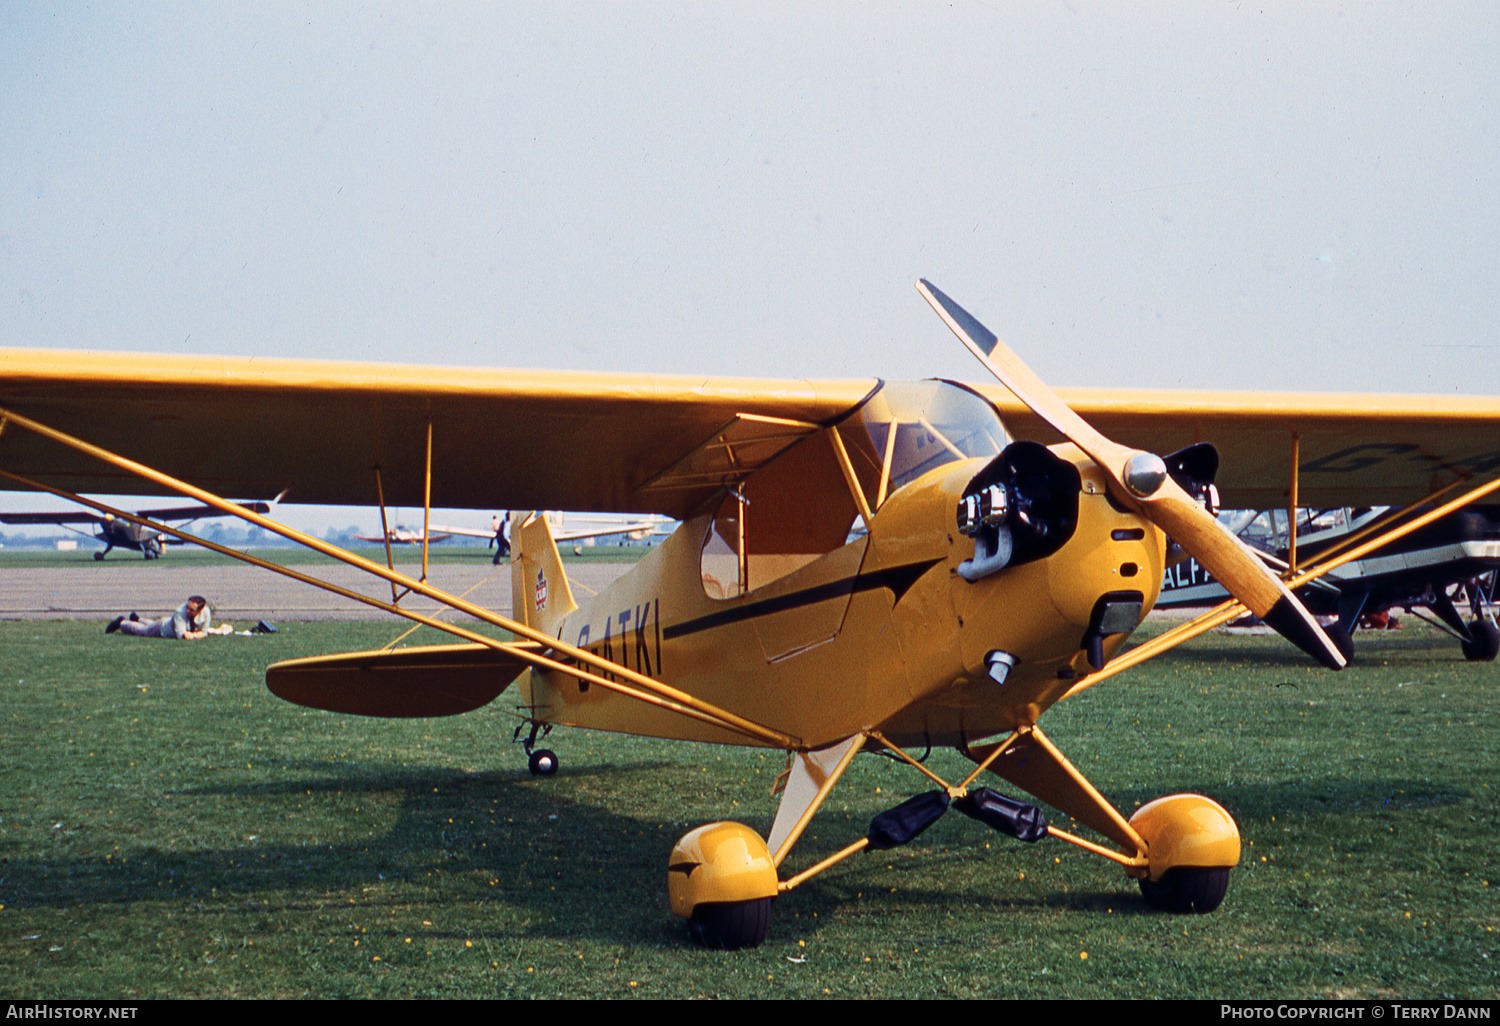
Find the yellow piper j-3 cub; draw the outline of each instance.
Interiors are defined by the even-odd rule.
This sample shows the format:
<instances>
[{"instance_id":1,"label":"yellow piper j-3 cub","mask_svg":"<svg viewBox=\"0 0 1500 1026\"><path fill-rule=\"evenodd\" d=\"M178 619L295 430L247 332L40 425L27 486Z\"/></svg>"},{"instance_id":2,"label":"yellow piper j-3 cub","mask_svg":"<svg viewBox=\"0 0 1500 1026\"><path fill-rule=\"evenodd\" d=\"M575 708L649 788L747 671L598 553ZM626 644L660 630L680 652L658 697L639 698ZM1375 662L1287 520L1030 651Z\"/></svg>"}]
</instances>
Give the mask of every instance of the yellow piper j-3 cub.
<instances>
[{"instance_id":1,"label":"yellow piper j-3 cub","mask_svg":"<svg viewBox=\"0 0 1500 1026\"><path fill-rule=\"evenodd\" d=\"M1207 796L1171 795L1122 816L1036 725L1048 707L1248 609L1330 669L1344 658L1290 590L1500 486L1500 400L1419 397L1091 391L1053 392L960 306L923 281L917 288L1001 384L716 379L402 367L321 362L60 352L0 350L0 476L130 518L79 493L180 493L390 581L389 603L282 567L267 567L450 633L455 643L300 659L270 666L267 686L288 701L342 713L393 717L446 716L478 708L513 689L533 773L555 773L559 758L536 743L554 725L783 750L789 762L769 835L732 821L703 825L678 841L666 865L670 905L704 945L740 949L763 941L772 900L858 851L904 845L951 808L1018 840L1061 839L1119 863L1154 907L1209 912L1222 901L1241 846L1233 818ZM518 513L513 520L512 616L480 607L426 582L361 558L219 498L282 494L298 502L655 514L682 520L681 528L614 584L581 605L574 597L544 515ZM1401 526L1372 532L1278 578L1216 522L1217 493L1233 506L1390 505ZM857 753L882 750L911 766L919 787L833 856L791 873L787 859ZM1190 554L1237 599L1124 653L1121 648L1156 601L1166 564ZM401 607L404 588L515 635L504 641ZM907 749L952 746L975 764L963 779L942 779ZM1101 835L1094 841L1050 826L1038 800Z\"/></svg>"}]
</instances>

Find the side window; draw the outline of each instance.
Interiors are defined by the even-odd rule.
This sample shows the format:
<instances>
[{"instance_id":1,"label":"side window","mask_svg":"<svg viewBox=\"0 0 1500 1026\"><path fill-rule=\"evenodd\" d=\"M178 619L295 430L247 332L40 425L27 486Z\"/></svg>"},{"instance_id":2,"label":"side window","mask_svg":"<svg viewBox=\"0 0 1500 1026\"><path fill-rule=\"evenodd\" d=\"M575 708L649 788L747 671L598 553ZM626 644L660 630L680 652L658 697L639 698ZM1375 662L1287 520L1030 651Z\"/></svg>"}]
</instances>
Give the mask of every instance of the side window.
<instances>
[{"instance_id":1,"label":"side window","mask_svg":"<svg viewBox=\"0 0 1500 1026\"><path fill-rule=\"evenodd\" d=\"M858 514L826 432L822 431L810 436L746 480L739 494L725 494L704 539L699 566L705 594L714 599L731 598L772 582L845 545Z\"/></svg>"}]
</instances>

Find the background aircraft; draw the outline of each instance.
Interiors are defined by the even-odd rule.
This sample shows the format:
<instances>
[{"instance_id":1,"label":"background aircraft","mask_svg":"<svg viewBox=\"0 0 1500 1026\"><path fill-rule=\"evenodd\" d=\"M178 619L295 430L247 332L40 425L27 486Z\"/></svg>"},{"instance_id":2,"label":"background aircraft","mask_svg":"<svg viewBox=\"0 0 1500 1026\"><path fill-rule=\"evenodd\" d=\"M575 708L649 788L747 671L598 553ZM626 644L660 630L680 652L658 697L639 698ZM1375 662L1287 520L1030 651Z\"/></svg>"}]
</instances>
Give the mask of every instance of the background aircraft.
<instances>
[{"instance_id":1,"label":"background aircraft","mask_svg":"<svg viewBox=\"0 0 1500 1026\"><path fill-rule=\"evenodd\" d=\"M1363 625L1380 619L1398 608L1422 617L1416 610L1425 607L1437 620L1422 616L1457 638L1468 660L1491 661L1500 653L1500 632L1495 621L1495 584L1500 562L1500 507L1476 506L1453 513L1397 541L1350 562L1298 591L1303 603L1320 616L1338 617L1328 632L1348 658L1353 652L1352 634ZM1311 565L1345 541L1394 511L1384 508L1342 508L1298 511L1297 556L1300 565ZM1275 557L1274 565L1284 568L1290 552L1286 510L1225 512L1221 517L1237 535L1261 552ZM1218 604L1228 593L1190 557L1166 570L1159 607L1191 607ZM1470 615L1467 620L1460 614L1457 603L1467 603Z\"/></svg>"},{"instance_id":2,"label":"background aircraft","mask_svg":"<svg viewBox=\"0 0 1500 1026\"><path fill-rule=\"evenodd\" d=\"M644 541L659 533L665 533L675 522L661 518L610 519L593 517L588 514L578 515L549 510L545 515L555 541L561 543L621 535L630 541ZM456 535L481 538L493 538L495 533L491 530L434 525L433 529Z\"/></svg>"},{"instance_id":3,"label":"background aircraft","mask_svg":"<svg viewBox=\"0 0 1500 1026\"><path fill-rule=\"evenodd\" d=\"M423 541L423 532L419 529L411 529L401 524L387 530L385 537L356 535L359 540L374 543L385 543L407 545L420 545ZM429 543L435 544L446 540L457 532L444 528L433 528L444 533L428 534L427 539Z\"/></svg>"},{"instance_id":4,"label":"background aircraft","mask_svg":"<svg viewBox=\"0 0 1500 1026\"><path fill-rule=\"evenodd\" d=\"M611 520L573 519L565 524L566 513L553 511L545 514L553 530L553 539L560 543L620 535L632 541L642 541L672 524L670 520L657 519ZM492 539L495 535L493 530L433 524L428 539L433 544L458 536ZM373 543L388 541L392 544L421 545L423 540L422 530L398 525L388 530L386 537L356 535L360 540Z\"/></svg>"},{"instance_id":5,"label":"background aircraft","mask_svg":"<svg viewBox=\"0 0 1500 1026\"><path fill-rule=\"evenodd\" d=\"M105 549L94 552L94 560L103 560L108 552L117 547L141 552L145 559L160 558L165 544L182 544L158 531L119 517L79 512L56 513L42 512L38 513L0 513L0 523L15 525L55 524L78 533L90 534L73 526L79 524L92 524L92 536L105 543ZM221 517L229 514L211 506L192 506L137 511L136 516L159 521L188 522L204 518ZM260 514L268 513L271 506L262 502L240 504L242 508Z\"/></svg>"}]
</instances>

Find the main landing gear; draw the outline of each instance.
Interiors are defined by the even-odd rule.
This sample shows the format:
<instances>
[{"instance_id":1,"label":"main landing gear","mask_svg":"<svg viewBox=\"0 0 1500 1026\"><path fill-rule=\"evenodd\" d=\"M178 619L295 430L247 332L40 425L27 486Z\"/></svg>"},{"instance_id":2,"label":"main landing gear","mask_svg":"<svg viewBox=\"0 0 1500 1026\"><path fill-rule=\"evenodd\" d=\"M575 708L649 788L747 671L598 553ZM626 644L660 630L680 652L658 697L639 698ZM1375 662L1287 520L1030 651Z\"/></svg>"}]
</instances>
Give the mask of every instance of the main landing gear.
<instances>
[{"instance_id":1,"label":"main landing gear","mask_svg":"<svg viewBox=\"0 0 1500 1026\"><path fill-rule=\"evenodd\" d=\"M1472 661L1494 661L1500 653L1500 629L1494 624L1481 619L1476 619L1469 622L1468 628L1472 639L1462 641L1461 648L1466 659Z\"/></svg>"},{"instance_id":2,"label":"main landing gear","mask_svg":"<svg viewBox=\"0 0 1500 1026\"><path fill-rule=\"evenodd\" d=\"M1144 805L1131 817L1130 826L1147 842L1148 872L1138 880L1143 896L1151 907L1174 913L1209 913L1221 904L1227 891L1230 869L1239 862L1240 844L1239 832L1230 814L1214 801L1200 795L1182 794L1162 798Z\"/></svg>"},{"instance_id":3,"label":"main landing gear","mask_svg":"<svg viewBox=\"0 0 1500 1026\"><path fill-rule=\"evenodd\" d=\"M795 753L793 771L769 842L749 826L733 822L710 823L685 834L672 850L668 867L668 895L673 913L687 921L689 936L706 947L729 950L757 947L767 935L772 900L858 851L882 851L908 843L953 808L1005 835L1029 843L1051 836L1118 862L1137 881L1149 906L1172 913L1207 914L1218 907L1226 895L1230 872L1240 859L1240 836L1230 813L1207 797L1191 794L1170 795L1142 806L1128 822L1089 787L1066 784L1048 794L1048 802L1061 801L1072 816L1095 823L1125 850L1123 854L1049 826L1040 808L973 784L971 779L917 795L872 819L867 835L814 866L783 881L778 870L801 831L847 766L847 757L835 767L816 753ZM1024 743L1012 749L1040 762L1056 754L1058 769L1067 763L1033 727ZM794 797L802 762L822 776L815 793ZM798 823L789 833L782 828L787 819ZM1081 795L1092 807L1073 806Z\"/></svg>"},{"instance_id":4,"label":"main landing gear","mask_svg":"<svg viewBox=\"0 0 1500 1026\"><path fill-rule=\"evenodd\" d=\"M1473 616L1466 625L1468 638L1461 638L1461 647L1465 658L1471 661L1494 661L1500 653L1500 630L1495 623L1495 591L1500 572L1492 572L1465 583L1462 590L1467 594Z\"/></svg>"},{"instance_id":5,"label":"main landing gear","mask_svg":"<svg viewBox=\"0 0 1500 1026\"><path fill-rule=\"evenodd\" d=\"M674 848L669 860L668 889L672 912L687 920L690 935L705 947L734 950L759 946L767 934L771 902L780 889L776 867L765 841L750 827L730 821L704 825L684 836Z\"/></svg>"},{"instance_id":6,"label":"main landing gear","mask_svg":"<svg viewBox=\"0 0 1500 1026\"><path fill-rule=\"evenodd\" d=\"M1423 593L1410 598L1401 606L1406 611L1458 639L1465 659L1471 661L1494 661L1500 654L1500 630L1495 623L1494 610L1495 575L1493 572L1447 588L1429 588ZM1351 633L1360 625L1369 595L1347 595L1340 600L1338 622L1326 628L1326 633L1347 660L1352 661L1354 646ZM1466 596L1468 600L1472 617L1465 621L1456 604ZM1417 610L1416 606L1425 606L1434 616L1425 615ZM1377 610L1377 615L1382 615L1386 610Z\"/></svg>"}]
</instances>

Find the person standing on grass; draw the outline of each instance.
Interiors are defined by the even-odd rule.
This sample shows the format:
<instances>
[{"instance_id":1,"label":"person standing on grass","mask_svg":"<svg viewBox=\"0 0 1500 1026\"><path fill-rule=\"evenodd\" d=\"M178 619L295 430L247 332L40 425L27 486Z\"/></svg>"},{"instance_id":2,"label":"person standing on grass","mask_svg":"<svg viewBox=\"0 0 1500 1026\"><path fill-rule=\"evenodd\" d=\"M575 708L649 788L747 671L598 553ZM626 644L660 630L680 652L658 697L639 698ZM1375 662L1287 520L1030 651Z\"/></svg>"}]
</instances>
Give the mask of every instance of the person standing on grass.
<instances>
[{"instance_id":1,"label":"person standing on grass","mask_svg":"<svg viewBox=\"0 0 1500 1026\"><path fill-rule=\"evenodd\" d=\"M204 638L211 624L211 611L205 598L199 595L192 595L170 616L155 620L140 620L136 614L118 616L105 627L105 634L120 632L135 636L194 640Z\"/></svg>"}]
</instances>

